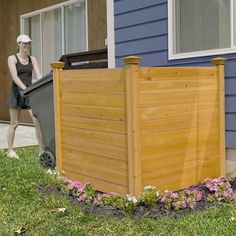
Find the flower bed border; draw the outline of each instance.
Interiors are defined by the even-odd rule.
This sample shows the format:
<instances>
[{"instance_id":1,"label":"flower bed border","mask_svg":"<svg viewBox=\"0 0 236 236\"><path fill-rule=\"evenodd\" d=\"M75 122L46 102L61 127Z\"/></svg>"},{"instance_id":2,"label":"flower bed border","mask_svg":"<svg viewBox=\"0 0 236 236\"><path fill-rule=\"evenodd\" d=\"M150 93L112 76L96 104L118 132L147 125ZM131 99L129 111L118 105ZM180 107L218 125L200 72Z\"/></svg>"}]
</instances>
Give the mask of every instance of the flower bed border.
<instances>
[{"instance_id":1,"label":"flower bed border","mask_svg":"<svg viewBox=\"0 0 236 236\"><path fill-rule=\"evenodd\" d=\"M236 201L236 178L227 180L233 191L233 196L229 199L223 199L219 201L209 201L208 198L209 194L213 194L206 186L204 183L196 185L191 186L188 188L176 191L173 193L179 193L184 191L193 189L197 190L201 192L202 196L200 200L196 202L196 205L192 209L188 207L184 208L176 208L166 207L160 200L163 195L157 196L157 201L154 206L151 204L144 201L145 191L141 193L139 201L132 202L132 198L129 194L127 197L122 197L113 193L112 192L112 196L116 196L125 199L124 204L126 204L126 208L117 207L111 204L110 205L98 204L98 201L94 202L95 196L102 194L109 197L109 194L104 194L100 192L95 190L94 199L90 199L89 201L85 201L85 197L83 201L79 201L79 196L70 192L73 188L70 186L69 192L66 193L64 188L63 183L69 183L65 179L58 185L48 185L44 184L38 185L38 191L45 195L54 194L60 197L65 198L71 202L75 204L79 204L81 208L85 213L107 217L114 217L119 219L127 216L131 217L135 219L148 218L156 219L162 217L170 217L177 218L190 213L194 211L199 211L213 207L219 208L226 202L232 201ZM132 205L136 206L131 210L128 208L127 201L134 204ZM155 187L151 186L147 186L146 191L155 190ZM214 179L205 181L213 181L213 182L217 179L223 178L225 177L221 177ZM86 185L82 186L81 186L84 191ZM70 184L73 182L71 180Z\"/></svg>"}]
</instances>

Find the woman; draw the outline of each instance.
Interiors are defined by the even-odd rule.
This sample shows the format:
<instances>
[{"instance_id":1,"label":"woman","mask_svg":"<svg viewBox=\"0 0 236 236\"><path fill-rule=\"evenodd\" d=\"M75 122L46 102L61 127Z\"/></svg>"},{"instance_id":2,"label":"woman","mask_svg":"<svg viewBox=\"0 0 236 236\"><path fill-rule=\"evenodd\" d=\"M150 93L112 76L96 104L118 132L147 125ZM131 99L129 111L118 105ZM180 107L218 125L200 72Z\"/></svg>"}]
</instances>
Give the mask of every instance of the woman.
<instances>
[{"instance_id":1,"label":"woman","mask_svg":"<svg viewBox=\"0 0 236 236\"><path fill-rule=\"evenodd\" d=\"M13 144L15 133L18 123L20 112L23 109L27 110L32 118L35 125L36 132L36 136L38 140L39 148L39 154L43 151L42 139L39 125L38 121L33 116L30 106L28 98L24 98L20 96L20 91L25 89L32 84L32 73L34 69L34 71L37 79L41 79L41 75L37 61L34 57L28 55L30 51L31 45L31 39L26 35L21 34L17 38L17 42L18 52L15 54L8 57L8 65L12 79L12 84L10 92L10 95L8 99L8 104L10 116L10 124L7 137L8 145L8 150L7 154L9 158L15 158L19 159L18 155L15 152L13 148Z\"/></svg>"}]
</instances>

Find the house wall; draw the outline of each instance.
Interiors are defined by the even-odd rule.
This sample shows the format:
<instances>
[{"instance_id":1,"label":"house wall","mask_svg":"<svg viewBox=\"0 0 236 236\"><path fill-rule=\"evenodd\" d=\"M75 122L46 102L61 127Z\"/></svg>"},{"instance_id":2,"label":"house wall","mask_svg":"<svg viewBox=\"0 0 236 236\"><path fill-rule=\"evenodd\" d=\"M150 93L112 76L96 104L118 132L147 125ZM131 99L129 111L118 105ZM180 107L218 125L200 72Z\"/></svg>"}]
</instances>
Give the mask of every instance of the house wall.
<instances>
[{"instance_id":1,"label":"house wall","mask_svg":"<svg viewBox=\"0 0 236 236\"><path fill-rule=\"evenodd\" d=\"M142 57L141 65L144 66L192 66L203 66L210 65L210 60L215 57L219 56L227 58L227 61L225 73L225 85L226 93L225 97L226 105L226 144L227 148L231 148L231 154L236 147L236 85L236 54L218 55L214 56L202 57L188 59L168 60L168 21L167 0L151 0L147 1L135 0L130 1L126 0L115 0L114 3L115 37L115 47L116 67L123 67L122 58L128 55L138 55Z\"/></svg>"},{"instance_id":2,"label":"house wall","mask_svg":"<svg viewBox=\"0 0 236 236\"><path fill-rule=\"evenodd\" d=\"M64 2L66 0L46 0L42 1L34 0L12 0L10 1L5 0L1 1L0 16L0 27L1 31L0 38L1 49L0 66L0 120L9 121L9 114L7 106L7 101L8 93L11 82L11 78L8 69L7 64L7 60L8 56L16 52L16 39L20 32L20 15L47 7ZM88 20L89 50L93 50L98 49L105 48L106 28L106 0L87 0L88 6ZM26 123L31 123L31 120L27 113L22 112L20 121Z\"/></svg>"}]
</instances>

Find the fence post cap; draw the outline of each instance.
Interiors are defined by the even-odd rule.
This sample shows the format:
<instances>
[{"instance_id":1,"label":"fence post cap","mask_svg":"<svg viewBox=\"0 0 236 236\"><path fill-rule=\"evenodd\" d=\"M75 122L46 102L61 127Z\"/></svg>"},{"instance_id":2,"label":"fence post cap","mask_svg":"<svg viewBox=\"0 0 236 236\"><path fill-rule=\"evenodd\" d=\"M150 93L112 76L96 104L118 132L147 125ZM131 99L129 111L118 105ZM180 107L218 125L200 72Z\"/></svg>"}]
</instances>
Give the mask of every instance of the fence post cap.
<instances>
[{"instance_id":1,"label":"fence post cap","mask_svg":"<svg viewBox=\"0 0 236 236\"><path fill-rule=\"evenodd\" d=\"M123 58L123 62L127 65L133 64L134 65L139 65L141 61L141 57L135 56L128 56Z\"/></svg>"},{"instance_id":2,"label":"fence post cap","mask_svg":"<svg viewBox=\"0 0 236 236\"><path fill-rule=\"evenodd\" d=\"M222 58L218 57L219 58L215 58L211 60L214 65L225 65L227 60L226 58Z\"/></svg>"},{"instance_id":3,"label":"fence post cap","mask_svg":"<svg viewBox=\"0 0 236 236\"><path fill-rule=\"evenodd\" d=\"M52 69L63 69L65 64L64 62L55 61L55 62L50 63Z\"/></svg>"}]
</instances>

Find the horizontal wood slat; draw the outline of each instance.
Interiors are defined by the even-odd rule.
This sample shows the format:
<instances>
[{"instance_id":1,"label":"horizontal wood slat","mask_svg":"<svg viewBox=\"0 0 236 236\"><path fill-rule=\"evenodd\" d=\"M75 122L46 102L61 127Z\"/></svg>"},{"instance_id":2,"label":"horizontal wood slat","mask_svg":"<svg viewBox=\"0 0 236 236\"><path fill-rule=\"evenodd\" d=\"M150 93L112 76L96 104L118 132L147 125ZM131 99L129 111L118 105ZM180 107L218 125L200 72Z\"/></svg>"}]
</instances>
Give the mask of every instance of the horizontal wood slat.
<instances>
[{"instance_id":1,"label":"horizontal wood slat","mask_svg":"<svg viewBox=\"0 0 236 236\"><path fill-rule=\"evenodd\" d=\"M125 107L126 101L125 97L123 95L107 94L91 94L63 93L61 96L61 102L62 104L77 105L88 105L97 106L114 107L118 107L122 108Z\"/></svg>"},{"instance_id":2,"label":"horizontal wood slat","mask_svg":"<svg viewBox=\"0 0 236 236\"><path fill-rule=\"evenodd\" d=\"M70 149L66 147L64 149L65 159L76 160L82 164L84 163L82 162L86 162L85 164L89 166L89 165L93 165L100 168L105 168L105 166L109 168L105 171L113 171L119 173L127 173L128 169L127 160L122 160L108 157L96 154L95 154L84 152L79 151L75 149Z\"/></svg>"},{"instance_id":3,"label":"horizontal wood slat","mask_svg":"<svg viewBox=\"0 0 236 236\"><path fill-rule=\"evenodd\" d=\"M88 69L84 69L82 70L67 70L61 71L62 80L65 81L69 82L72 81L92 81L96 82L98 81L102 82L107 81L112 81L125 80L125 70L123 69L92 69L94 70Z\"/></svg>"},{"instance_id":4,"label":"horizontal wood slat","mask_svg":"<svg viewBox=\"0 0 236 236\"><path fill-rule=\"evenodd\" d=\"M72 160L71 161L67 160L64 160L63 163L64 168L72 171L78 175L76 176L86 176L90 178L96 179L100 181L108 182L115 185L115 184L118 185L126 187L127 185L128 180L127 175L120 174L112 172L107 172L102 169L99 168L94 166L95 165L88 166L85 164L82 169L81 166L79 163Z\"/></svg>"},{"instance_id":5,"label":"horizontal wood slat","mask_svg":"<svg viewBox=\"0 0 236 236\"><path fill-rule=\"evenodd\" d=\"M124 195L128 192L128 188L127 186L123 186L109 182L109 179L105 181L100 179L94 178L88 175L84 175L80 174L77 173L75 168L74 168L70 166L66 166L68 167L64 168L65 176L70 179L79 181L82 183L89 183L93 186L94 186L101 191L106 192L114 192L114 191L119 194Z\"/></svg>"},{"instance_id":6,"label":"horizontal wood slat","mask_svg":"<svg viewBox=\"0 0 236 236\"><path fill-rule=\"evenodd\" d=\"M201 88L201 90L216 90L217 88L216 80L207 78L203 80L200 80L196 78L192 78L194 79L189 79L173 80L163 79L151 81L143 81L141 80L139 84L139 89L140 93L146 93L144 92L151 93L156 92L156 91L160 92L165 91L171 92L182 91L182 92L187 91L191 91L195 92L200 90L198 89Z\"/></svg>"},{"instance_id":7,"label":"horizontal wood slat","mask_svg":"<svg viewBox=\"0 0 236 236\"><path fill-rule=\"evenodd\" d=\"M167 143L175 143L176 145L181 142L185 142L187 146L188 142L194 141L198 142L198 140L205 139L209 139L213 136L215 136L219 135L219 131L217 126L213 126L211 127L202 127L183 129L171 131L155 133L143 133L142 137L141 138L141 146L150 146L155 144L156 145L161 145Z\"/></svg>"},{"instance_id":8,"label":"horizontal wood slat","mask_svg":"<svg viewBox=\"0 0 236 236\"><path fill-rule=\"evenodd\" d=\"M153 172L157 172L158 169L168 168L171 166L178 165L176 164L180 165L186 162L196 162L204 160L204 161L219 158L219 149L214 144L215 148L212 148L214 149L207 147L206 149L198 150L190 149L186 151L186 153L182 152L172 154L171 157L166 155L160 155L156 154L156 156L151 158L146 159L142 161L142 169L143 173Z\"/></svg>"},{"instance_id":9,"label":"horizontal wood slat","mask_svg":"<svg viewBox=\"0 0 236 236\"><path fill-rule=\"evenodd\" d=\"M74 104L61 104L61 112L62 116L69 116L73 117L74 116L86 118L90 118L102 120L126 121L126 111L122 106L121 108L117 107L109 107L97 106Z\"/></svg>"},{"instance_id":10,"label":"horizontal wood slat","mask_svg":"<svg viewBox=\"0 0 236 236\"><path fill-rule=\"evenodd\" d=\"M72 138L63 138L62 143L62 148L65 148L69 150L75 150L88 153L101 155L107 157L125 161L127 160L127 149L115 146L106 145L104 144L100 144L92 142L88 143L87 140L76 138L70 139Z\"/></svg>"},{"instance_id":11,"label":"horizontal wood slat","mask_svg":"<svg viewBox=\"0 0 236 236\"><path fill-rule=\"evenodd\" d=\"M198 113L198 111L203 111L207 110L218 109L218 104L216 99L215 101L209 102L199 102L196 104L189 103L179 104L162 105L156 104L152 106L144 107L140 108L140 112L141 120L149 120L166 118L171 117L176 117L177 120L179 116L186 115L190 115L196 113Z\"/></svg>"},{"instance_id":12,"label":"horizontal wood slat","mask_svg":"<svg viewBox=\"0 0 236 236\"><path fill-rule=\"evenodd\" d=\"M192 113L190 113L186 115L170 117L162 118L164 119L159 119L143 121L141 123L142 133L151 132L153 133L165 130L166 131L179 129L190 128L198 127L203 126L209 127L210 126L217 126L219 122L217 118L218 112L217 108L212 110L198 110Z\"/></svg>"},{"instance_id":13,"label":"horizontal wood slat","mask_svg":"<svg viewBox=\"0 0 236 236\"><path fill-rule=\"evenodd\" d=\"M62 92L71 93L93 94L125 94L125 85L124 81L101 81L84 81L79 81L70 79L69 81L64 79L61 83L62 88Z\"/></svg>"},{"instance_id":14,"label":"horizontal wood slat","mask_svg":"<svg viewBox=\"0 0 236 236\"><path fill-rule=\"evenodd\" d=\"M217 136L212 136L210 137L202 137L201 139L197 139L197 137L187 140L178 139L180 140L175 142L174 143L171 139L170 142L164 142L159 145L153 144L155 145L149 146L141 147L141 152L142 160L146 161L144 160L155 159L158 155L161 159L163 157L171 159L174 156L183 155L181 156L186 156L188 153L191 154L194 152L205 152L206 158L207 158L208 149L215 148L218 152L219 150L219 137Z\"/></svg>"},{"instance_id":15,"label":"horizontal wood slat","mask_svg":"<svg viewBox=\"0 0 236 236\"><path fill-rule=\"evenodd\" d=\"M188 91L183 93L183 91L179 91L174 93L167 91L169 92L164 91L166 92L150 93L140 94L140 106L143 107L151 106L156 105L164 105L183 104L190 103L194 105L196 105L200 102L213 102L217 100L218 99L216 90L201 90L199 91Z\"/></svg>"},{"instance_id":16,"label":"horizontal wood slat","mask_svg":"<svg viewBox=\"0 0 236 236\"><path fill-rule=\"evenodd\" d=\"M164 67L149 67L143 68L144 67L140 68L140 80L151 80L168 79L172 80L191 79L205 79L210 78L214 79L217 75L217 71L215 67Z\"/></svg>"},{"instance_id":17,"label":"horizontal wood slat","mask_svg":"<svg viewBox=\"0 0 236 236\"><path fill-rule=\"evenodd\" d=\"M192 164L185 165L184 168L173 168L172 172L169 170L161 175L150 175L152 174L143 175L143 187L146 186L153 184L155 186L162 192L167 189L172 190L178 190L182 188L184 187L182 186L189 186L193 184L193 183L197 183L202 182L211 175L211 178L215 178L219 176L219 165L220 167L219 159L215 159L217 160L212 160L211 165L205 165L201 167L203 168L197 168L196 165ZM210 174L209 172L210 169Z\"/></svg>"},{"instance_id":18,"label":"horizontal wood slat","mask_svg":"<svg viewBox=\"0 0 236 236\"><path fill-rule=\"evenodd\" d=\"M83 129L73 128L65 126L66 127L63 127L61 132L64 138L67 139L82 139L88 142L88 143L92 142L99 144L103 144L120 147L127 148L127 136L123 134L119 134L115 133L105 132L93 130Z\"/></svg>"},{"instance_id":19,"label":"horizontal wood slat","mask_svg":"<svg viewBox=\"0 0 236 236\"><path fill-rule=\"evenodd\" d=\"M162 170L150 173L147 173L143 175L143 186L146 186L152 184L150 183L154 183L157 188L162 191L167 190L165 189L177 190L182 188L182 186L188 186L193 184L191 183L195 183L202 182L208 177L209 177L209 169L211 170L211 174L212 178L214 178L218 177L220 163L219 162L219 157L218 159L214 159L209 161L204 161L205 165L201 165L201 163L196 163L192 162L188 163L183 163L183 165L181 166L174 166L167 169Z\"/></svg>"},{"instance_id":20,"label":"horizontal wood slat","mask_svg":"<svg viewBox=\"0 0 236 236\"><path fill-rule=\"evenodd\" d=\"M81 153L79 153L72 151L66 151L63 153L66 157L63 161L63 165L66 169L68 167L74 169L80 176L80 174L85 176L89 174L90 177L102 180L109 180L110 183L119 184L117 185L127 186L127 169L122 169L124 165L118 165L119 169L117 168L112 168L113 165L121 164L116 160L113 160L112 163L106 162L101 159L95 158L91 159L89 155L87 155L87 158L81 158Z\"/></svg>"},{"instance_id":21,"label":"horizontal wood slat","mask_svg":"<svg viewBox=\"0 0 236 236\"><path fill-rule=\"evenodd\" d=\"M202 160L198 161L199 160L194 160L192 161L185 161L181 163L171 164L173 165L166 166L166 168L159 168L155 171L144 172L143 174L147 179L156 177L156 178L167 175L170 177L172 177L174 179L175 177L179 178L177 177L179 176L175 176L176 172L185 174L187 171L190 175L191 172L195 172L196 178L198 175L199 169L202 169L201 166L203 163L203 161ZM219 161L218 155L213 158L213 157L209 160L204 160L205 165L204 166L203 168L207 165L211 167L214 167L217 162L217 165Z\"/></svg>"},{"instance_id":22,"label":"horizontal wood slat","mask_svg":"<svg viewBox=\"0 0 236 236\"><path fill-rule=\"evenodd\" d=\"M121 120L104 120L91 118L87 117L83 117L73 116L63 115L61 118L62 125L65 127L80 128L92 130L102 131L109 132L119 133L126 134L126 122L125 122Z\"/></svg>"}]
</instances>

